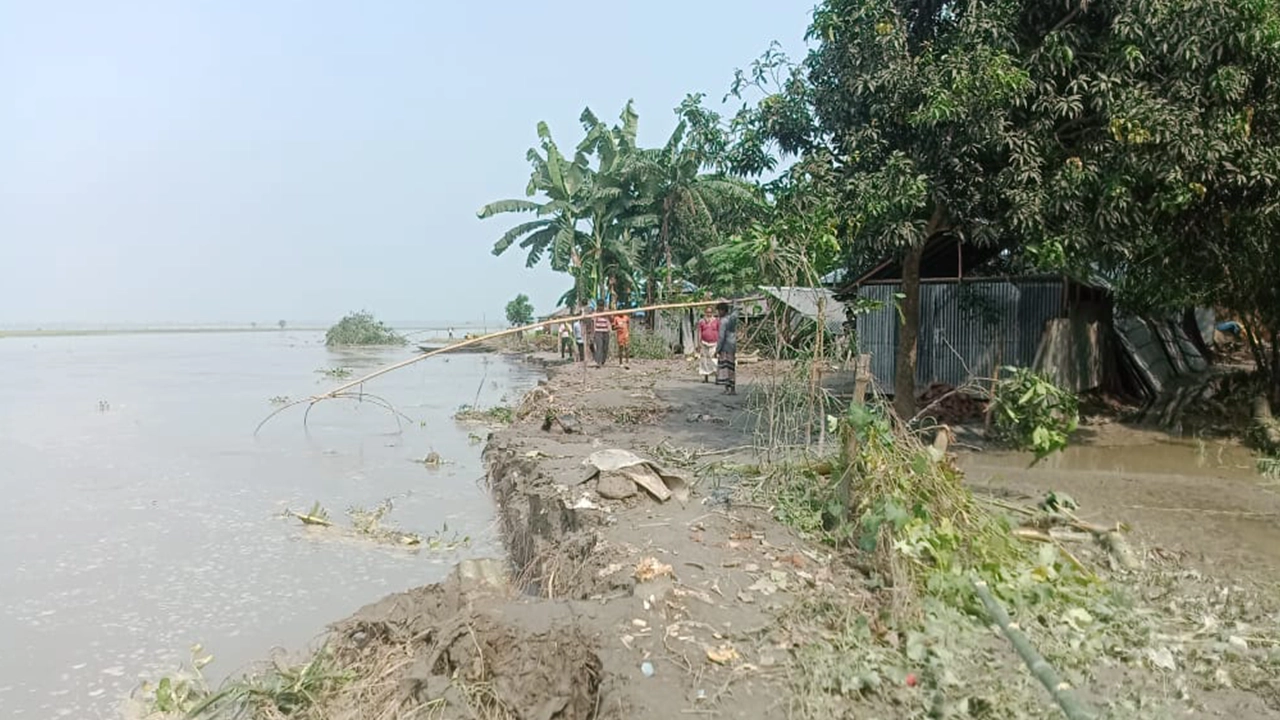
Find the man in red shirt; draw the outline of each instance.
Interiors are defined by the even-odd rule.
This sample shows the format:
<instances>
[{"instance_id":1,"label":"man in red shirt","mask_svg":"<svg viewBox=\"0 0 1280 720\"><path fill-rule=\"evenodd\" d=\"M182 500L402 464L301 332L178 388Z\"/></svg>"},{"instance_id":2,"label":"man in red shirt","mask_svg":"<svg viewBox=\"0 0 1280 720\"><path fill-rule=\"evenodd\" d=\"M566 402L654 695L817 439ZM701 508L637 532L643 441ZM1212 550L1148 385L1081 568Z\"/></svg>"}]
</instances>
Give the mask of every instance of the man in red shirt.
<instances>
[{"instance_id":1,"label":"man in red shirt","mask_svg":"<svg viewBox=\"0 0 1280 720\"><path fill-rule=\"evenodd\" d=\"M602 366L606 363L609 349L610 339L611 323L608 316L599 316L594 319L594 331L592 341L594 359L597 366ZM598 305L596 312L603 311Z\"/></svg>"}]
</instances>

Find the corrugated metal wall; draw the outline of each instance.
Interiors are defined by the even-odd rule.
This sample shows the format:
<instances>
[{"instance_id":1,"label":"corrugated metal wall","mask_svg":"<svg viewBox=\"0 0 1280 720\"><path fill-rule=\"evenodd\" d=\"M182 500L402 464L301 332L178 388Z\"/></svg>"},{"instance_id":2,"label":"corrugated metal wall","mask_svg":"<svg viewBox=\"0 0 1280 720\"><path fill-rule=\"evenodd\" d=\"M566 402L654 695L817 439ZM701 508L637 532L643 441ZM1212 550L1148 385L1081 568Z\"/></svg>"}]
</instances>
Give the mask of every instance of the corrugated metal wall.
<instances>
[{"instance_id":1,"label":"corrugated metal wall","mask_svg":"<svg viewBox=\"0 0 1280 720\"><path fill-rule=\"evenodd\" d=\"M921 312L916 384L922 388L936 381L959 386L972 377L991 377L996 367L1005 365L1032 366L1046 320L1064 315L1062 280L1052 279L975 280L962 282L924 282L921 286ZM883 303L881 309L857 317L857 335L860 352L871 354L872 373L883 391L892 392L899 319L894 297L901 285L895 283L867 285L860 289L861 297Z\"/></svg>"}]
</instances>

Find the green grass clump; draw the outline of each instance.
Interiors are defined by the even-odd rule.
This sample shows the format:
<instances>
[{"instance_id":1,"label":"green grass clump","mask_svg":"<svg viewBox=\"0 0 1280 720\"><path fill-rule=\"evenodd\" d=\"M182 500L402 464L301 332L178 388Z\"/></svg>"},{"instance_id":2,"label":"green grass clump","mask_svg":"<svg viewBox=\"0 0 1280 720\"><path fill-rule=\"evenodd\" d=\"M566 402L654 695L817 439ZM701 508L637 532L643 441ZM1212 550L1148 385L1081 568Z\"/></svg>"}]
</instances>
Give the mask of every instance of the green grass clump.
<instances>
[{"instance_id":1,"label":"green grass clump","mask_svg":"<svg viewBox=\"0 0 1280 720\"><path fill-rule=\"evenodd\" d=\"M326 332L326 346L353 346L404 345L407 340L382 322L375 319L368 311L351 312Z\"/></svg>"},{"instance_id":2,"label":"green grass clump","mask_svg":"<svg viewBox=\"0 0 1280 720\"><path fill-rule=\"evenodd\" d=\"M488 408L480 408L469 405L462 405L454 416L455 420L467 422L477 422L490 424L507 425L515 421L515 410L507 405L499 405Z\"/></svg>"},{"instance_id":3,"label":"green grass clump","mask_svg":"<svg viewBox=\"0 0 1280 720\"><path fill-rule=\"evenodd\" d=\"M665 338L657 334L646 331L633 332L630 338L630 354L633 359L661 360L672 357L672 352Z\"/></svg>"}]
</instances>

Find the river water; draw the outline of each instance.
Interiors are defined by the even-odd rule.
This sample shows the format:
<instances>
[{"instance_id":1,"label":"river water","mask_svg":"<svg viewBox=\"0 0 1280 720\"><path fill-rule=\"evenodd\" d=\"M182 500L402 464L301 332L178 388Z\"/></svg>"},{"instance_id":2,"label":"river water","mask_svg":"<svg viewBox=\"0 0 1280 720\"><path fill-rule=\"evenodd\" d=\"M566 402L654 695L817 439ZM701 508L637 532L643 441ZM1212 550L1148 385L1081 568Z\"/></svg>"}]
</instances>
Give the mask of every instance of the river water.
<instances>
[{"instance_id":1,"label":"river water","mask_svg":"<svg viewBox=\"0 0 1280 720\"><path fill-rule=\"evenodd\" d=\"M538 379L532 368L493 356L461 354L430 359L375 380L367 386L413 419L398 430L395 415L369 404L335 399L315 406L304 428L301 407L282 413L254 437L254 428L274 407L271 398L311 396L339 382L316 370L344 366L357 374L410 355L411 349L326 350L321 332L279 332L0 338L0 631L0 718L116 718L121 701L140 680L171 672L197 642L217 658L207 670L218 678L266 657L274 647L303 648L330 623L391 592L438 580L462 557L499 553L492 504L481 483L479 428L458 425L451 417L461 404L513 402ZM373 507L385 498L394 501L386 522L426 537L448 526L447 537L470 536L470 545L451 551L412 550L332 537L280 516L284 509L305 510L317 501L341 524L349 507ZM415 462L434 449L448 462L436 470Z\"/></svg>"}]
</instances>

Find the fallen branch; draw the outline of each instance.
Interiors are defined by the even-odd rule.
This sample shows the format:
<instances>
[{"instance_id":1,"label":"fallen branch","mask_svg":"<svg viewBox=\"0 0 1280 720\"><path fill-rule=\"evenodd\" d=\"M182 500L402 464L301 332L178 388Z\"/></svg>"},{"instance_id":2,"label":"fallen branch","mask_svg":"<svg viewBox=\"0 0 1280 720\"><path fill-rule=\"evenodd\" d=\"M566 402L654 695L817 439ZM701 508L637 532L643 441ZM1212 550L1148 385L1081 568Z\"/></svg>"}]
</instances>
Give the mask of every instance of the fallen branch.
<instances>
[{"instance_id":1,"label":"fallen branch","mask_svg":"<svg viewBox=\"0 0 1280 720\"><path fill-rule=\"evenodd\" d=\"M1026 666L1047 690L1069 720L1093 720L1097 714L1090 710L1070 692L1070 685L1060 679L1056 671L1033 646L1017 624L1012 621L1005 610L991 594L986 582L981 580L973 580L973 586L992 621L996 623L1006 638L1011 643Z\"/></svg>"},{"instance_id":2,"label":"fallen branch","mask_svg":"<svg viewBox=\"0 0 1280 720\"><path fill-rule=\"evenodd\" d=\"M1088 533L1113 556L1120 566L1128 570L1138 569L1141 564L1121 534L1122 524L1110 527L1084 521L1069 511L1052 512L1047 513L1011 504L995 498L982 498L984 502L1009 511L1026 516L1031 519L1023 523L1022 527L1047 532L1053 527L1061 525Z\"/></svg>"},{"instance_id":3,"label":"fallen branch","mask_svg":"<svg viewBox=\"0 0 1280 720\"><path fill-rule=\"evenodd\" d=\"M1033 541L1052 544L1070 561L1077 571L1087 576L1093 577L1094 573L1086 568L1082 562L1061 543L1065 541L1074 541L1085 538L1066 537L1030 528L1021 527L1011 530L1014 536Z\"/></svg>"}]
</instances>

